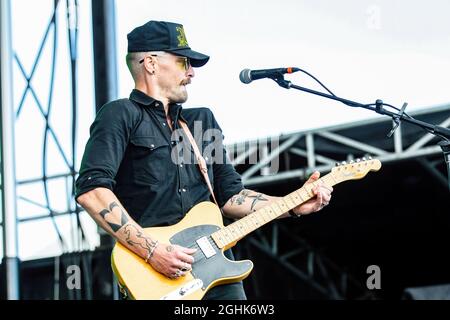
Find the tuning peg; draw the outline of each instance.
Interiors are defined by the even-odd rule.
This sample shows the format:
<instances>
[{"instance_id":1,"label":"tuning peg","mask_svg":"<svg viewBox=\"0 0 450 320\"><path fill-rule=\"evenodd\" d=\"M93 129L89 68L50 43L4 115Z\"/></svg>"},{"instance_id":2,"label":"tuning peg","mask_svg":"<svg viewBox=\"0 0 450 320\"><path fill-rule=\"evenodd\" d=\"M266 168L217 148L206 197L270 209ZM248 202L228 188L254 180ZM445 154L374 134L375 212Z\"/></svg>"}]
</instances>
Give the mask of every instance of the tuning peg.
<instances>
[{"instance_id":1,"label":"tuning peg","mask_svg":"<svg viewBox=\"0 0 450 320\"><path fill-rule=\"evenodd\" d=\"M340 164L341 163L337 162L335 164L336 167L340 166Z\"/></svg>"},{"instance_id":2,"label":"tuning peg","mask_svg":"<svg viewBox=\"0 0 450 320\"><path fill-rule=\"evenodd\" d=\"M341 163L342 165L346 165L348 163L346 161L342 161Z\"/></svg>"},{"instance_id":3,"label":"tuning peg","mask_svg":"<svg viewBox=\"0 0 450 320\"><path fill-rule=\"evenodd\" d=\"M370 160L374 159L370 156L367 158Z\"/></svg>"},{"instance_id":4,"label":"tuning peg","mask_svg":"<svg viewBox=\"0 0 450 320\"><path fill-rule=\"evenodd\" d=\"M350 164L354 164L355 161L354 160L350 160L349 164L350 162Z\"/></svg>"},{"instance_id":5,"label":"tuning peg","mask_svg":"<svg viewBox=\"0 0 450 320\"><path fill-rule=\"evenodd\" d=\"M362 159L362 161L366 161L367 160L364 156Z\"/></svg>"},{"instance_id":6,"label":"tuning peg","mask_svg":"<svg viewBox=\"0 0 450 320\"><path fill-rule=\"evenodd\" d=\"M358 163L361 161L360 158L357 158L356 161Z\"/></svg>"}]
</instances>

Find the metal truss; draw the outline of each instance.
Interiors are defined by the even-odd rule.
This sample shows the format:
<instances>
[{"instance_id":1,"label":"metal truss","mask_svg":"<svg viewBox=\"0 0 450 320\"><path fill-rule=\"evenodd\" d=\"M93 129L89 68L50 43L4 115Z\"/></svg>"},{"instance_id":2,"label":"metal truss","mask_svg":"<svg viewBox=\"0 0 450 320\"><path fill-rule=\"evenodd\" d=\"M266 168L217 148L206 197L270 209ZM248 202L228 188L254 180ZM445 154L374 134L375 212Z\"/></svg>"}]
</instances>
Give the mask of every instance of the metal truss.
<instances>
[{"instance_id":1,"label":"metal truss","mask_svg":"<svg viewBox=\"0 0 450 320\"><path fill-rule=\"evenodd\" d=\"M370 120L356 123L268 138L229 145L227 149L231 162L241 174L246 187L253 188L277 184L288 179L306 179L312 171L329 172L338 162L352 160L357 157L374 156L384 163L405 160L417 161L436 178L443 187L447 188L446 174L437 168L444 162L441 148L437 145L433 135L410 128L399 127L390 141L384 138L394 124L389 120ZM303 239L278 222L273 222L268 236L259 230L245 240L275 262L282 268L330 299L376 299L376 297L347 272L316 251ZM431 116L431 121L437 121L439 126L450 127L450 105L445 105L410 114L417 118ZM286 241L283 243L296 243L295 248L282 250L279 246L281 234Z\"/></svg>"},{"instance_id":2,"label":"metal truss","mask_svg":"<svg viewBox=\"0 0 450 320\"><path fill-rule=\"evenodd\" d=\"M426 161L427 157L436 155L442 152L441 148L434 143L434 136L419 129L411 130L411 127L405 135L402 124L396 131L392 139L388 140L384 136L391 120L377 119L348 124L273 137L268 137L263 139L228 145L227 150L233 164L241 174L245 185L249 187L255 187L266 184L279 182L288 179L298 178L303 179L315 170L322 172L327 172L338 163L351 160L357 157L372 156L384 163L405 160L412 160L419 161L428 170L446 187L446 175L435 168L444 160ZM445 127L450 127L450 105L428 108L410 115L417 117L436 114L441 121L435 124ZM382 139L373 139L378 136ZM295 161L291 158L295 156Z\"/></svg>"},{"instance_id":3,"label":"metal truss","mask_svg":"<svg viewBox=\"0 0 450 320\"><path fill-rule=\"evenodd\" d=\"M29 152L26 157L32 162L41 157L41 172L34 172L31 179L27 178L15 181L17 190L17 204L30 205L39 212L26 212L30 216L17 219L17 224L34 220L47 219L51 222L56 233L63 254L83 250L89 247L80 219L81 208L77 206L74 197L74 184L77 173L76 145L77 137L78 109L77 93L78 39L78 0L52 0L47 3L51 5L48 23L43 26L43 35L36 52L32 54L33 58L31 68L27 70L24 56L30 55L30 52L14 51L12 62L18 71L13 84L15 91L19 92L20 81L15 81L21 77L25 84L15 107L15 127L27 112L37 112L38 116L32 120L37 122L42 121L43 125L43 131L37 132L38 127L25 127L26 132L18 129L16 137L25 134L29 137L24 144L14 141L17 150L21 148L26 151L30 145L42 145L41 153ZM70 221L72 229L72 233L64 237L55 217L68 214L71 216ZM60 52L58 40L61 32L67 32L68 56L68 66L58 61L64 61ZM69 299L81 299L83 293L88 300L92 296L91 292L92 288L88 286L83 292L79 290L68 290ZM88 278L86 283L90 283L90 262L75 258L70 262L80 266ZM57 88L56 73L63 68L67 68L67 78L61 82L68 87ZM64 111L64 119L68 119L67 124L63 129L54 122L54 113ZM60 282L65 283L65 279L60 279L59 274L61 259L55 258L55 285ZM55 92L64 94L69 99L61 106L55 102ZM55 164L55 159L59 159L61 165L60 174L51 174L49 168ZM55 209L55 204L50 200L56 197L65 206L65 210ZM44 82L48 84L47 97L40 88ZM63 131L69 127L69 138L63 138ZM54 290L54 299L60 299L60 290ZM44 193L40 198L34 191L39 188ZM64 186L56 188L54 182L58 182ZM36 71L40 68L47 71L43 73ZM66 20L60 18L62 13ZM13 15L21 16L13 11ZM50 55L45 59L46 53Z\"/></svg>"},{"instance_id":4,"label":"metal truss","mask_svg":"<svg viewBox=\"0 0 450 320\"><path fill-rule=\"evenodd\" d=\"M279 265L284 270L285 270L300 281L306 283L322 296L334 300L366 300L378 299L375 295L366 288L350 274L335 264L329 259L309 245L305 240L289 231L285 225L276 221L270 225L270 228L266 228L264 232L259 229L251 236L246 241ZM289 248L286 247L286 243L290 244ZM288 236L288 240L281 238ZM295 299L297 297L289 297Z\"/></svg>"},{"instance_id":5,"label":"metal truss","mask_svg":"<svg viewBox=\"0 0 450 320\"><path fill-rule=\"evenodd\" d=\"M44 191L44 198L42 202L30 199L27 194L22 194L18 188L18 201L30 204L43 209L48 213L38 216L33 215L33 218L20 218L19 222L48 218L51 220L57 235L63 252L69 252L70 250L55 219L61 212L52 208L50 197L56 190L52 190L50 183L59 179L64 179L65 190L58 190L58 194L65 193L67 209L64 213L74 214L74 223L78 229L77 236L73 237L73 246L78 247L77 251L82 249L86 237L79 218L80 210L73 199L74 189L74 183L76 175L76 139L77 117L77 55L78 33L78 0L66 0L67 34L69 49L69 59L70 89L68 93L70 100L67 116L72 118L70 127L71 135L69 145L64 145L59 135L58 130L54 128L50 121L54 107L55 75L57 67L58 49L58 33L61 29L58 17L58 11L65 1L53 0L53 10L33 62L31 71L27 73L20 57L20 52L14 52L14 60L26 84L16 110L16 120L18 122L25 108L36 108L44 121L44 129L42 145L42 171L40 177L33 179L25 179L17 182L18 187L41 183ZM50 73L49 91L46 106L32 83L36 83L36 70L42 62L43 51L50 46L51 56L50 64L48 68ZM67 169L66 173L55 175L48 175L49 162L54 160L56 154L50 154L49 146L51 142L55 144L58 155L63 162ZM33 103L26 103L27 96L31 96ZM35 132L30 136L37 137L41 134Z\"/></svg>"}]
</instances>

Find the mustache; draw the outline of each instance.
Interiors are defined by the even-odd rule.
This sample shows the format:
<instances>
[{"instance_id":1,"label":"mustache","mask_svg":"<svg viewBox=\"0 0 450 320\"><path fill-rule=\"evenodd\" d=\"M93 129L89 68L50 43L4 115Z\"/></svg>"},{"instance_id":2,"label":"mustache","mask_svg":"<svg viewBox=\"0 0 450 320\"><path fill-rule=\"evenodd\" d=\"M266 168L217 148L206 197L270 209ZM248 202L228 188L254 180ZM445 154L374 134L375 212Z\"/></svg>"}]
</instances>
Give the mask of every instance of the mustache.
<instances>
[{"instance_id":1,"label":"mustache","mask_svg":"<svg viewBox=\"0 0 450 320\"><path fill-rule=\"evenodd\" d=\"M187 78L189 79L186 79L180 82L181 85L184 85L191 84L191 79Z\"/></svg>"}]
</instances>

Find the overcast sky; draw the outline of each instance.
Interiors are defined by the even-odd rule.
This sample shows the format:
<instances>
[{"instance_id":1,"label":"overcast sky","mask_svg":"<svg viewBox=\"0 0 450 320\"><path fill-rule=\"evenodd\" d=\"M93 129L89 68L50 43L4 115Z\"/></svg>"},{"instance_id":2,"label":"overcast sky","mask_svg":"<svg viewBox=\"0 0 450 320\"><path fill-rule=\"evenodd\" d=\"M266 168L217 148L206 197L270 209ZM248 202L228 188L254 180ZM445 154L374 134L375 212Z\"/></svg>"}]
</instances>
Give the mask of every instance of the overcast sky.
<instances>
[{"instance_id":1,"label":"overcast sky","mask_svg":"<svg viewBox=\"0 0 450 320\"><path fill-rule=\"evenodd\" d=\"M283 89L270 79L257 80L246 86L237 77L243 68L258 69L293 66L302 68L313 74L336 94L349 99L369 103L378 98L400 107L405 102L409 103L408 110L450 102L450 34L450 1L371 1L361 0L327 1L270 0L226 1L195 0L191 1L147 1L141 0L121 1L117 3L117 31L120 89L120 96L127 96L133 85L124 62L127 42L126 34L135 27L151 20L164 20L182 23L192 49L211 55L211 60L203 67L198 69L189 90L190 97L185 106L208 106L214 111L225 134L227 143L340 123L377 116L366 110L357 110L299 91ZM285 77L295 84L320 89L305 74L297 73Z\"/></svg>"}]
</instances>

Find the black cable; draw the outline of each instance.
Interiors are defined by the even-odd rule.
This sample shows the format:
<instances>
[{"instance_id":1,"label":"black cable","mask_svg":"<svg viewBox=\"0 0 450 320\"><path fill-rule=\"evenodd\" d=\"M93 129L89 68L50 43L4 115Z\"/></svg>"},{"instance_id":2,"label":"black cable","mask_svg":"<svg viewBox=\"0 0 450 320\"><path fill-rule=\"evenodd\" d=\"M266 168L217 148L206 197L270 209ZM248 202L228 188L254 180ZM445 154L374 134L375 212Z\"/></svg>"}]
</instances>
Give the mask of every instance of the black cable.
<instances>
[{"instance_id":1,"label":"black cable","mask_svg":"<svg viewBox=\"0 0 450 320\"><path fill-rule=\"evenodd\" d=\"M332 95L332 96L337 97L334 93L330 90L319 80L314 76L308 72L304 70L299 68L299 70L309 76L322 86L326 91ZM387 106L394 109L398 111L400 111L400 109L396 107L389 104L383 103L383 106ZM349 106L354 107L354 105L348 103L342 102L343 103ZM367 104L363 106L375 106L375 104L371 103L373 104ZM412 119L408 114L404 112L405 116Z\"/></svg>"},{"instance_id":2,"label":"black cable","mask_svg":"<svg viewBox=\"0 0 450 320\"><path fill-rule=\"evenodd\" d=\"M319 80L314 76L308 72L304 70L299 68L299 70L309 76L322 86L326 91L332 95L332 96L337 97L334 93L330 90ZM423 129L424 129L428 132L437 136L446 141L449 141L449 139L442 135L438 133L437 133L432 129L424 127ZM384 103L381 105L389 107L397 111L401 111L402 110L390 104ZM403 112L403 115L412 120L417 120L405 112ZM366 104L363 106L367 107L372 106L376 106L375 102L370 104ZM349 103L341 102L344 104L352 107L356 107L355 106Z\"/></svg>"}]
</instances>

